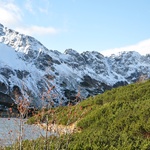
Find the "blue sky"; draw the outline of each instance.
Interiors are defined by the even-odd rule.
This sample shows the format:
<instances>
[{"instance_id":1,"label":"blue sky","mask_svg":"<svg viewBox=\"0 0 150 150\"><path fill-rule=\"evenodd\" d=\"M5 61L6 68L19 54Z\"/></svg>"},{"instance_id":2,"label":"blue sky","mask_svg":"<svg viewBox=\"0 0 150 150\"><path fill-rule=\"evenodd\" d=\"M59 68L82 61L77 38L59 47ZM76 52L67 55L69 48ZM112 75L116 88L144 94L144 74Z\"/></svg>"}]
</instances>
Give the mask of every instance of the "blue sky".
<instances>
[{"instance_id":1,"label":"blue sky","mask_svg":"<svg viewBox=\"0 0 150 150\"><path fill-rule=\"evenodd\" d=\"M65 49L71 48L79 52L88 51L98 51L106 55L120 51L124 51L135 50L143 54L150 53L150 0L0 0L0 21L3 25L13 29L17 30L22 33L33 36L46 46L48 49L57 50L63 52L65 51Z\"/></svg>"}]
</instances>

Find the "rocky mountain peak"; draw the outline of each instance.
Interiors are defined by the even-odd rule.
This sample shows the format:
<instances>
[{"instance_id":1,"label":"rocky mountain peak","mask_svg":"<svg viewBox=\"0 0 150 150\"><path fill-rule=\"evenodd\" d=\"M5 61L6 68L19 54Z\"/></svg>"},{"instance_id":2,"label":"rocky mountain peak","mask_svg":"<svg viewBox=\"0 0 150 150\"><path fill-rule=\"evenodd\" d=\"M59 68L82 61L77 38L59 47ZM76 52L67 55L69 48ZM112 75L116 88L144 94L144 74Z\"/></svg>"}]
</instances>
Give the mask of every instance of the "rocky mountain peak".
<instances>
[{"instance_id":1,"label":"rocky mountain peak","mask_svg":"<svg viewBox=\"0 0 150 150\"><path fill-rule=\"evenodd\" d=\"M71 56L75 55L79 55L79 54L76 50L70 49L66 49L64 53L65 54L71 55Z\"/></svg>"},{"instance_id":2,"label":"rocky mountain peak","mask_svg":"<svg viewBox=\"0 0 150 150\"><path fill-rule=\"evenodd\" d=\"M1 23L0 26L0 36L4 35L3 28L4 30L4 27Z\"/></svg>"},{"instance_id":3,"label":"rocky mountain peak","mask_svg":"<svg viewBox=\"0 0 150 150\"><path fill-rule=\"evenodd\" d=\"M20 33L8 28L3 26L4 25L0 25L0 42L1 42L13 48L17 51L22 53L27 54L31 53L30 55L34 55L32 53L35 53L37 56L37 53L45 51L47 51L46 47L45 47L38 41L34 38L30 36L27 36L23 34L20 34Z\"/></svg>"}]
</instances>

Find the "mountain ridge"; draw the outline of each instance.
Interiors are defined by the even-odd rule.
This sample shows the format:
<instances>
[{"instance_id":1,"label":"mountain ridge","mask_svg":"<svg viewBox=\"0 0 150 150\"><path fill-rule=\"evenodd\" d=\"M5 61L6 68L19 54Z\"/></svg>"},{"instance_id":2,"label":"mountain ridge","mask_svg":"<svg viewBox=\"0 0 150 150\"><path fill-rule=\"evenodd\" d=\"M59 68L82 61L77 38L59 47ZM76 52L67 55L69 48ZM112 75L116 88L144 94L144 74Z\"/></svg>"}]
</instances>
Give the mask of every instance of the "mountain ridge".
<instances>
[{"instance_id":1,"label":"mountain ridge","mask_svg":"<svg viewBox=\"0 0 150 150\"><path fill-rule=\"evenodd\" d=\"M43 105L43 101L41 101L42 95L47 93L47 91L54 87L50 92L49 98L45 99L44 104L45 105L51 101L56 105L62 104L65 105L70 101L76 99L77 94L80 93L80 97L84 99L89 96L95 95L117 86L129 84L137 81L141 76L145 76L146 79L150 78L150 55L143 56L138 53L133 51L127 52L123 52L117 55L111 55L110 57L106 57L96 51L79 53L72 49L67 49L63 54L56 50L49 50L43 45L33 37L27 36L13 30L7 28L0 24L0 48L2 55L0 58L0 81L2 86L0 92L4 93L10 96L11 98L16 99L16 95L19 97L26 97L31 103L37 107ZM16 93L16 88L13 87L17 87L18 91Z\"/></svg>"}]
</instances>

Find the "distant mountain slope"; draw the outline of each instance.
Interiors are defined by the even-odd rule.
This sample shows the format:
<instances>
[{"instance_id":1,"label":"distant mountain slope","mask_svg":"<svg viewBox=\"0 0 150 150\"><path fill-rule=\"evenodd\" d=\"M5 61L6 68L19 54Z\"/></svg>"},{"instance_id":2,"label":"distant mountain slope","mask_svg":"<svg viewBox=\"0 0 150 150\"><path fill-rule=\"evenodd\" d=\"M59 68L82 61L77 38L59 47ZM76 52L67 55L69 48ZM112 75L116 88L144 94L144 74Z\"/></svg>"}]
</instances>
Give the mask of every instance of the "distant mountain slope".
<instances>
[{"instance_id":1,"label":"distant mountain slope","mask_svg":"<svg viewBox=\"0 0 150 150\"><path fill-rule=\"evenodd\" d=\"M0 60L0 93L5 94L14 100L18 99L20 97L25 97L34 103L32 104L37 106L42 105L41 99L43 94L47 94L48 89L50 92L50 96L47 102L52 101L56 104L63 103L61 104L66 104L68 100L72 100L76 98L77 92L83 98L100 93L103 93L105 90L122 85L125 85L130 83L135 82L143 75L147 78L150 78L150 55L142 56L136 52L133 51L120 53L119 55L113 55L110 57L105 57L97 52L84 52L80 54L74 50L68 49L63 53L56 51L49 50L45 47L38 41L32 37L24 35L0 25L0 53L1 51Z\"/></svg>"}]
</instances>

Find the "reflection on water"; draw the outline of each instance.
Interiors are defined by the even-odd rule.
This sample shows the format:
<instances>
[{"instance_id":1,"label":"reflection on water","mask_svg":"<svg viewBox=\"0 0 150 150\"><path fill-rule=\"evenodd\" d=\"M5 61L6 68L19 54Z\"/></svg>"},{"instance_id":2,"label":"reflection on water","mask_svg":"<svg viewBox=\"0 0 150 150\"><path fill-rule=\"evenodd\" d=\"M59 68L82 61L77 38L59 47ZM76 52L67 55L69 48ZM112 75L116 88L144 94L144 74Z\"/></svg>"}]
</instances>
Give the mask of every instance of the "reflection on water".
<instances>
[{"instance_id":1,"label":"reflection on water","mask_svg":"<svg viewBox=\"0 0 150 150\"><path fill-rule=\"evenodd\" d=\"M22 131L23 139L28 139L30 140L35 139L43 135L44 136L45 136L46 132L37 126L35 125L29 125L25 124L25 121L27 120L21 120L17 118L0 118L0 146L9 145L10 145L17 141L19 137L21 134L20 130L21 124L20 126L21 121L23 123L22 128L23 126ZM50 133L49 134L50 136Z\"/></svg>"}]
</instances>

